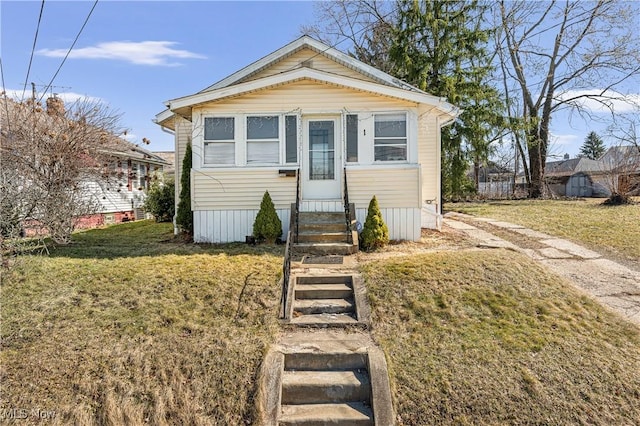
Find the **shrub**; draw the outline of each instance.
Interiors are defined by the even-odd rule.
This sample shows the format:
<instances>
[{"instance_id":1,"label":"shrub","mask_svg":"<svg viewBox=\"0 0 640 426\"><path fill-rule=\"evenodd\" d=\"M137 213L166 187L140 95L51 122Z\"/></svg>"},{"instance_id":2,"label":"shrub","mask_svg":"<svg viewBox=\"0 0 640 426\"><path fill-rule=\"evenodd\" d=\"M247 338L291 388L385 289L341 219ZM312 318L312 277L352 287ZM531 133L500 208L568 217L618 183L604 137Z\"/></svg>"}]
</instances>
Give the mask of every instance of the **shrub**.
<instances>
[{"instance_id":1,"label":"shrub","mask_svg":"<svg viewBox=\"0 0 640 426\"><path fill-rule=\"evenodd\" d=\"M182 231L191 235L193 234L193 213L191 209L190 186L190 175L192 164L192 153L191 144L188 142L182 165L181 180L180 179L181 188L176 218L176 223L182 230Z\"/></svg>"},{"instance_id":2,"label":"shrub","mask_svg":"<svg viewBox=\"0 0 640 426\"><path fill-rule=\"evenodd\" d=\"M389 241L389 233L388 228L383 219L376 197L374 196L370 202L368 209L367 217L360 237L361 241L361 248L366 251L374 250L385 246Z\"/></svg>"},{"instance_id":3,"label":"shrub","mask_svg":"<svg viewBox=\"0 0 640 426\"><path fill-rule=\"evenodd\" d=\"M276 239L282 235L282 224L277 214L273 203L269 193L266 190L261 202L260 209L256 217L253 228L253 234L256 239L262 239L269 243L273 243Z\"/></svg>"},{"instance_id":4,"label":"shrub","mask_svg":"<svg viewBox=\"0 0 640 426\"><path fill-rule=\"evenodd\" d=\"M158 222L171 222L175 213L175 184L174 179L170 179L165 182L154 182L147 195L145 202L145 210L153 215L157 223Z\"/></svg>"}]
</instances>

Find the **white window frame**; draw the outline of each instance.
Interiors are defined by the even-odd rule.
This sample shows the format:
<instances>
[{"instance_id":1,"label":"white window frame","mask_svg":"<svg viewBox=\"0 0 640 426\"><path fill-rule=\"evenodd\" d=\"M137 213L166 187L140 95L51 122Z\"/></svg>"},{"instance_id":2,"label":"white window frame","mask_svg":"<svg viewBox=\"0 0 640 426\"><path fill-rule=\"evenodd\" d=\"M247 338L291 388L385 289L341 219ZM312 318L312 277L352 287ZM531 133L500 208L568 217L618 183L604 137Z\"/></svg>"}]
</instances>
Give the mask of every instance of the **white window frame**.
<instances>
[{"instance_id":1,"label":"white window frame","mask_svg":"<svg viewBox=\"0 0 640 426\"><path fill-rule=\"evenodd\" d=\"M405 111L387 111L383 112L376 112L372 114L373 118L372 127L373 153L373 159L374 163L383 164L387 164L408 163L410 154L409 146L410 132L409 114ZM377 116L388 116L395 115L399 116L402 115L405 119L405 137L377 137L375 133ZM404 147L405 149L405 158L401 160L380 160L376 159L375 148L376 150L376 139L391 139L402 140L405 142L401 144L385 144L379 146Z\"/></svg>"},{"instance_id":2,"label":"white window frame","mask_svg":"<svg viewBox=\"0 0 640 426\"><path fill-rule=\"evenodd\" d=\"M245 164L250 167L263 166L275 166L283 164L282 150L284 143L283 144L285 138L284 131L286 130L284 127L284 115L280 114L275 114L262 113L258 114L243 114L244 135L245 149ZM278 138L258 139L249 139L249 127L248 122L250 118L259 118L262 117L275 117L278 121ZM278 145L277 152L278 158L276 162L263 162L257 161L249 162L249 147L250 143L277 143Z\"/></svg>"},{"instance_id":3,"label":"white window frame","mask_svg":"<svg viewBox=\"0 0 640 426\"><path fill-rule=\"evenodd\" d=\"M237 145L238 123L238 117L234 115L214 115L212 114L203 116L202 127L202 138L203 142L202 161L204 167L225 167L236 166L237 158ZM234 124L233 135L233 139L207 140L206 137L206 119L228 119L232 117ZM207 145L214 145L216 144L228 144L233 145L233 161L228 163L208 163L206 160L206 153Z\"/></svg>"}]
</instances>

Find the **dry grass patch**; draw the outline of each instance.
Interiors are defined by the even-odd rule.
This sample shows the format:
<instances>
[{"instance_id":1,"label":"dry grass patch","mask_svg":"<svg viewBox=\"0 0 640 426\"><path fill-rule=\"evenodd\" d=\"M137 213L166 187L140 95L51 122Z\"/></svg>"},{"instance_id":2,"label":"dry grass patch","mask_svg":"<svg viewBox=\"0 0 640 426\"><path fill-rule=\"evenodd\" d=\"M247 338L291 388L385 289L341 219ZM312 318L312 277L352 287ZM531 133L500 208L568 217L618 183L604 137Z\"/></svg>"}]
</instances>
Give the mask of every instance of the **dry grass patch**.
<instances>
[{"instance_id":1,"label":"dry grass patch","mask_svg":"<svg viewBox=\"0 0 640 426\"><path fill-rule=\"evenodd\" d=\"M640 423L640 331L558 278L546 272L522 255L504 250L486 251L466 251L421 254L374 261L363 266L372 308L373 334L388 356L396 409L400 425L451 424L565 424L630 425Z\"/></svg>"},{"instance_id":2,"label":"dry grass patch","mask_svg":"<svg viewBox=\"0 0 640 426\"><path fill-rule=\"evenodd\" d=\"M29 257L2 283L1 409L40 409L56 412L55 422L59 424L113 425L150 423L160 425L189 424L209 425L232 424L252 424L254 416L255 378L266 348L275 340L279 328L276 320L282 247L266 246L254 248L243 245L203 246L187 245L172 239L170 225L140 222L76 234L74 246L54 249L51 257ZM245 284L242 303L237 303Z\"/></svg>"},{"instance_id":3,"label":"dry grass patch","mask_svg":"<svg viewBox=\"0 0 640 426\"><path fill-rule=\"evenodd\" d=\"M628 260L637 262L640 257L640 204L613 206L602 205L603 199L582 199L578 200L517 200L476 203L450 203L445 206L446 210L462 212L476 216L488 217L518 224L552 235L569 239L584 244L592 249L609 251Z\"/></svg>"}]
</instances>

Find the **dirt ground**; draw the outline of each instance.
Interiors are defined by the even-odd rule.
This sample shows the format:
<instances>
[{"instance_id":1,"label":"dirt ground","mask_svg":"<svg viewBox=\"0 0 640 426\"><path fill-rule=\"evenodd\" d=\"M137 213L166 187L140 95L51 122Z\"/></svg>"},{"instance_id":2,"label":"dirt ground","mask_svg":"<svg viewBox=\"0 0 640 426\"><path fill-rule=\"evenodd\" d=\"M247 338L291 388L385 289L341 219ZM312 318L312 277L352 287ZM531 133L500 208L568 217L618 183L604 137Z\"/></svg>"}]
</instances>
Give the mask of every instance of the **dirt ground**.
<instances>
[{"instance_id":1,"label":"dirt ground","mask_svg":"<svg viewBox=\"0 0 640 426\"><path fill-rule=\"evenodd\" d=\"M484 248L505 248L524 253L558 275L564 277L580 289L589 294L602 304L617 312L640 326L640 268L634 263L623 264L616 260L566 240L532 230L518 225L456 213L447 213L444 222L444 232L450 234L463 234L475 242L476 246ZM469 245L468 241L463 245Z\"/></svg>"}]
</instances>

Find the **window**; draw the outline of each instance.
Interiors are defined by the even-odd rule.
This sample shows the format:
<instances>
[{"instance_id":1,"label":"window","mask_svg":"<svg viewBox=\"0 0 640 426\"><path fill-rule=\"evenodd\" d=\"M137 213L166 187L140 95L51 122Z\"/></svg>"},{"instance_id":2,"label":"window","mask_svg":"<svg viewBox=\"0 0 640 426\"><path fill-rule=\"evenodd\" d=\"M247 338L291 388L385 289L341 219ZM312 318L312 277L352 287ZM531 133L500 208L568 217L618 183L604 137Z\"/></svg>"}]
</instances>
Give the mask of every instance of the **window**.
<instances>
[{"instance_id":1,"label":"window","mask_svg":"<svg viewBox=\"0 0 640 426\"><path fill-rule=\"evenodd\" d=\"M297 121L297 116L285 116L285 139L286 163L298 163L297 156L298 152L297 139L298 134Z\"/></svg>"},{"instance_id":2,"label":"window","mask_svg":"<svg viewBox=\"0 0 640 426\"><path fill-rule=\"evenodd\" d=\"M407 161L407 137L406 114L375 114L374 131L374 157L375 161Z\"/></svg>"},{"instance_id":3,"label":"window","mask_svg":"<svg viewBox=\"0 0 640 426\"><path fill-rule=\"evenodd\" d=\"M235 121L233 117L205 117L204 142L204 164L235 164Z\"/></svg>"},{"instance_id":4,"label":"window","mask_svg":"<svg viewBox=\"0 0 640 426\"><path fill-rule=\"evenodd\" d=\"M346 160L348 162L358 162L358 115L346 115L346 149L347 153Z\"/></svg>"},{"instance_id":5,"label":"window","mask_svg":"<svg viewBox=\"0 0 640 426\"><path fill-rule=\"evenodd\" d=\"M277 164L280 162L279 139L279 116L255 116L253 117L247 117L247 163Z\"/></svg>"}]
</instances>

